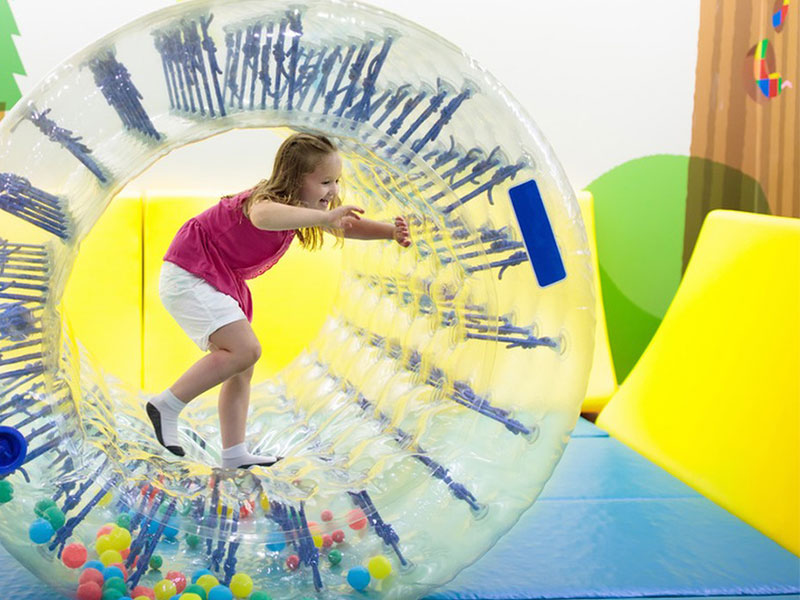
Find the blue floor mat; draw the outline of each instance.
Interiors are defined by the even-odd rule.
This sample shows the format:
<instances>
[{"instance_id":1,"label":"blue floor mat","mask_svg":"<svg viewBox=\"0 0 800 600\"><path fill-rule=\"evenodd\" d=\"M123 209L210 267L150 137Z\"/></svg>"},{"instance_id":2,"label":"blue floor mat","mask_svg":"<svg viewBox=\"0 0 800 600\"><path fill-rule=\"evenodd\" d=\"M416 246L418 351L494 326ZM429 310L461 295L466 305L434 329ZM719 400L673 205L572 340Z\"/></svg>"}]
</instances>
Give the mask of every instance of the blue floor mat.
<instances>
[{"instance_id":1,"label":"blue floor mat","mask_svg":"<svg viewBox=\"0 0 800 600\"><path fill-rule=\"evenodd\" d=\"M751 597L800 600L800 559L589 423L581 419L554 474L537 502L495 547L428 600L525 600L541 598L568 598L711 597L715 599ZM0 598L18 600L61 600L2 550L0 554Z\"/></svg>"}]
</instances>

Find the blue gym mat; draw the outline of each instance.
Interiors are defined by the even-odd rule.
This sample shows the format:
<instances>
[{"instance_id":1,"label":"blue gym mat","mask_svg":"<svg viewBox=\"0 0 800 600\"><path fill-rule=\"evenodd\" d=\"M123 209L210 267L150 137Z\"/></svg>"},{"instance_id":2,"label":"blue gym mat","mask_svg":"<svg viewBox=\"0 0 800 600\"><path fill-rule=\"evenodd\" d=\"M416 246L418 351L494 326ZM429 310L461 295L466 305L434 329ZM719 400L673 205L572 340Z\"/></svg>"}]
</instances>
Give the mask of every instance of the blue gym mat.
<instances>
[{"instance_id":1,"label":"blue gym mat","mask_svg":"<svg viewBox=\"0 0 800 600\"><path fill-rule=\"evenodd\" d=\"M716 599L746 597L800 599L800 559L589 423L581 419L561 461L539 500L495 547L427 600L526 600L542 598L571 598L711 597ZM0 599L19 600L61 600L2 550L0 557Z\"/></svg>"}]
</instances>

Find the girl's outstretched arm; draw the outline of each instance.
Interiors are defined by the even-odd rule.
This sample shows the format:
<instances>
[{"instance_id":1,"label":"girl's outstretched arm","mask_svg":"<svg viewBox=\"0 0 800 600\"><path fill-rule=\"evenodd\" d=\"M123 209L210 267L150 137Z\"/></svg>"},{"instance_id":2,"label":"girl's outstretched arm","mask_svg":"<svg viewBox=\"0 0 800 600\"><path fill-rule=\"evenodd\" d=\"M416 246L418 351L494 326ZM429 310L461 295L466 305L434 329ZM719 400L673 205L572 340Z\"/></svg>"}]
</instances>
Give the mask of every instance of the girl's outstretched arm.
<instances>
[{"instance_id":1,"label":"girl's outstretched arm","mask_svg":"<svg viewBox=\"0 0 800 600\"><path fill-rule=\"evenodd\" d=\"M268 201L263 201L254 205L250 211L250 219L254 226L260 229L274 231L314 227L329 227L347 230L354 224L358 223L363 209L353 206L341 206L330 211L326 211Z\"/></svg>"},{"instance_id":2,"label":"girl's outstretched arm","mask_svg":"<svg viewBox=\"0 0 800 600\"><path fill-rule=\"evenodd\" d=\"M367 219L361 219L352 223L350 227L344 230L344 237L352 239L370 240L381 239L394 239L399 244L404 247L409 247L410 241L407 223L403 217L396 217L394 224L380 222Z\"/></svg>"}]
</instances>

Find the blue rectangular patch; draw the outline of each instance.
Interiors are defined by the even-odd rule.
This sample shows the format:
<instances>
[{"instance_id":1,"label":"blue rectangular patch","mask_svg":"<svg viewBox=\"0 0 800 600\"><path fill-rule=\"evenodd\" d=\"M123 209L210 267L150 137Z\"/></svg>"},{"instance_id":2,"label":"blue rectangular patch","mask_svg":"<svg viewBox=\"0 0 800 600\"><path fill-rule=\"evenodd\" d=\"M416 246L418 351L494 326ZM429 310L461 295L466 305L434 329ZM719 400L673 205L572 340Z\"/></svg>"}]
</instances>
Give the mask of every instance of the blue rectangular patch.
<instances>
[{"instance_id":1,"label":"blue rectangular patch","mask_svg":"<svg viewBox=\"0 0 800 600\"><path fill-rule=\"evenodd\" d=\"M509 196L521 231L528 256L540 287L545 287L566 278L566 273L562 258L537 184L535 180L530 180L509 189Z\"/></svg>"}]
</instances>

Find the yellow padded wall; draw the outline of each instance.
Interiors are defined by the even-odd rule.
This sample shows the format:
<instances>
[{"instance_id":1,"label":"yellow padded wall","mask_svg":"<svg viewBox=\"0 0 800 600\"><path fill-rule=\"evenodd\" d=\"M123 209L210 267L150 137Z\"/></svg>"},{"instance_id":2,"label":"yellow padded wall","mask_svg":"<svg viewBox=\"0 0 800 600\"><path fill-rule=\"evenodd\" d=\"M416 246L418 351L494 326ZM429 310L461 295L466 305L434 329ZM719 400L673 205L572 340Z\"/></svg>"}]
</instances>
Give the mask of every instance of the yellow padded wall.
<instances>
[{"instance_id":1,"label":"yellow padded wall","mask_svg":"<svg viewBox=\"0 0 800 600\"><path fill-rule=\"evenodd\" d=\"M113 200L82 243L62 299L62 308L70 322L75 336L87 350L95 364L129 384L137 387L141 385L142 285L142 205L140 197L118 197Z\"/></svg>"},{"instance_id":2,"label":"yellow padded wall","mask_svg":"<svg viewBox=\"0 0 800 600\"><path fill-rule=\"evenodd\" d=\"M601 410L616 391L618 386L609 341L599 274L599 266L594 215L594 200L592 194L587 191L580 191L577 196L587 235L589 247L593 254L592 258L596 299L596 328L593 361L589 379L586 397L582 406L582 412L597 413Z\"/></svg>"},{"instance_id":3,"label":"yellow padded wall","mask_svg":"<svg viewBox=\"0 0 800 600\"><path fill-rule=\"evenodd\" d=\"M639 362L598 418L599 426L794 553L800 552L800 220L720 210L707 215L683 280L663 322Z\"/></svg>"},{"instance_id":4,"label":"yellow padded wall","mask_svg":"<svg viewBox=\"0 0 800 600\"><path fill-rule=\"evenodd\" d=\"M262 346L262 356L255 368L254 382L268 378L289 363L316 335L330 312L338 287L341 270L341 249L333 247L334 238L328 237L321 252L309 252L302 249L296 239L282 259L264 275L248 282L253 295L254 307L253 328ZM217 202L219 198L173 197L150 195L144 201L144 288L143 389L154 394L171 385L192 363L204 355L181 329L164 308L159 298L158 283L162 259L174 235L184 222Z\"/></svg>"}]
</instances>

